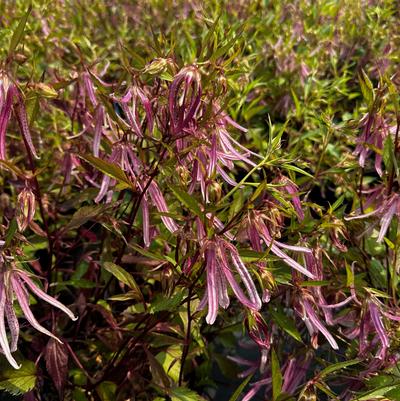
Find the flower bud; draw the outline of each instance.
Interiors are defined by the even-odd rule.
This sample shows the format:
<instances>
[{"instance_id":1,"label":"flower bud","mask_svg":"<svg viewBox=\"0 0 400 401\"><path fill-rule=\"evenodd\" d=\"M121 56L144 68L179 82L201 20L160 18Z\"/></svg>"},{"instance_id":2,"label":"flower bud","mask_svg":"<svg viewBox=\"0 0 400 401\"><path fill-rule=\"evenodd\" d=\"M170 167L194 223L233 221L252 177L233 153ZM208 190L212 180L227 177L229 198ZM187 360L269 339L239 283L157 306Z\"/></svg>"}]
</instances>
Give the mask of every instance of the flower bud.
<instances>
[{"instance_id":1,"label":"flower bud","mask_svg":"<svg viewBox=\"0 0 400 401\"><path fill-rule=\"evenodd\" d=\"M213 181L209 186L209 197L210 201L214 203L219 202L222 196L222 190L221 185L217 182Z\"/></svg>"},{"instance_id":2,"label":"flower bud","mask_svg":"<svg viewBox=\"0 0 400 401\"><path fill-rule=\"evenodd\" d=\"M18 196L17 207L17 222L19 231L23 232L26 229L33 219L35 212L35 207L36 203L35 196L29 187L25 187Z\"/></svg>"}]
</instances>

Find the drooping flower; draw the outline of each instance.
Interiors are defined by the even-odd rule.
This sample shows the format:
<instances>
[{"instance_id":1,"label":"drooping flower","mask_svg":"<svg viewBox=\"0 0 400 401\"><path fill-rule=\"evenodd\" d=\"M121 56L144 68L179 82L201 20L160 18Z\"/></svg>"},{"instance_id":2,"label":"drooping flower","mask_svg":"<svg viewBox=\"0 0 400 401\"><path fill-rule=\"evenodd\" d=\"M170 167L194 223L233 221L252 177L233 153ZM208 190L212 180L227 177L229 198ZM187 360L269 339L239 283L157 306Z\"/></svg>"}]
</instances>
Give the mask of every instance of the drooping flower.
<instances>
[{"instance_id":1,"label":"drooping flower","mask_svg":"<svg viewBox=\"0 0 400 401\"><path fill-rule=\"evenodd\" d=\"M374 209L373 211L355 216L346 217L345 219L348 220L360 219L369 217L374 216L380 217L380 221L381 225L379 233L377 240L378 243L382 242L384 238L392 220L394 216L400 217L400 195L396 193L392 193L391 195L387 196L383 195L381 192L377 193L374 192L372 195L374 199L369 201L369 204L374 204Z\"/></svg>"},{"instance_id":2,"label":"drooping flower","mask_svg":"<svg viewBox=\"0 0 400 401\"><path fill-rule=\"evenodd\" d=\"M383 173L381 163L382 165L382 154L384 142L386 138L390 133L392 129L388 125L384 118L378 114L367 113L360 121L362 132L361 136L357 140L357 145L353 155L359 155L359 165L364 168L365 162L373 150L375 150L375 170L381 177Z\"/></svg>"},{"instance_id":3,"label":"drooping flower","mask_svg":"<svg viewBox=\"0 0 400 401\"><path fill-rule=\"evenodd\" d=\"M4 72L0 72L0 160L6 160L6 131L11 117L11 113L13 110L17 119L24 142L28 152L34 157L38 158L31 136L24 102L23 97L20 91Z\"/></svg>"},{"instance_id":4,"label":"drooping flower","mask_svg":"<svg viewBox=\"0 0 400 401\"><path fill-rule=\"evenodd\" d=\"M150 227L149 216L149 202L151 201L161 215L160 217L166 228L172 233L178 230L178 226L172 218L166 215L169 211L167 204L161 191L156 181L145 172L145 168L140 160L136 155L132 145L125 143L116 143L107 161L117 164L128 175L134 187L139 191L144 193L141 202L143 222L143 228L144 242L146 247L150 245L149 232ZM98 203L107 195L106 202L111 202L113 191L111 188L115 185L116 181L108 175L104 173L99 192L94 201Z\"/></svg>"},{"instance_id":5,"label":"drooping flower","mask_svg":"<svg viewBox=\"0 0 400 401\"><path fill-rule=\"evenodd\" d=\"M304 290L301 290L296 297L296 303L294 308L297 313L304 322L306 326L311 337L311 341L314 348L318 348L318 338L317 336L319 332L325 337L331 346L335 350L339 349L338 345L336 341L332 335L324 325L318 315L319 306L312 295L312 294Z\"/></svg>"},{"instance_id":6,"label":"drooping flower","mask_svg":"<svg viewBox=\"0 0 400 401\"><path fill-rule=\"evenodd\" d=\"M299 221L304 220L304 212L302 208L300 199L298 195L299 191L298 186L292 181L288 178L280 174L272 183L277 183L283 185L277 188L280 192L288 194L291 198L291 201L298 217Z\"/></svg>"},{"instance_id":7,"label":"drooping flower","mask_svg":"<svg viewBox=\"0 0 400 401\"><path fill-rule=\"evenodd\" d=\"M16 217L19 230L22 232L27 228L34 218L36 201L35 196L30 187L26 186L20 193L17 200L17 206Z\"/></svg>"},{"instance_id":8,"label":"drooping flower","mask_svg":"<svg viewBox=\"0 0 400 401\"><path fill-rule=\"evenodd\" d=\"M26 272L17 268L12 261L10 269L6 264L2 255L0 278L0 348L11 365L17 370L20 366L12 356L12 352L16 352L19 334L19 323L13 305L14 299L18 302L23 314L26 319L36 330L61 342L57 337L44 327L37 321L30 308L29 301L29 290L39 298L64 312L73 320L77 319L71 311L60 302L43 291L37 285L29 276ZM8 341L5 322L6 317L11 339L11 343Z\"/></svg>"},{"instance_id":9,"label":"drooping flower","mask_svg":"<svg viewBox=\"0 0 400 401\"><path fill-rule=\"evenodd\" d=\"M314 280L315 275L286 254L282 249L308 254L312 252L311 250L302 246L294 246L285 244L276 240L271 235L266 223L268 220L266 216L257 211L253 211L248 214L246 225L249 240L253 249L258 252L262 251L261 243L263 242L267 248L289 266L310 278Z\"/></svg>"},{"instance_id":10,"label":"drooping flower","mask_svg":"<svg viewBox=\"0 0 400 401\"><path fill-rule=\"evenodd\" d=\"M195 115L199 107L202 93L201 82L201 76L196 66L188 66L181 69L181 70L175 77L170 87L168 100L172 131L174 135L180 134L184 128L186 128L191 120Z\"/></svg>"},{"instance_id":11,"label":"drooping flower","mask_svg":"<svg viewBox=\"0 0 400 401\"><path fill-rule=\"evenodd\" d=\"M237 299L245 306L253 310L259 310L261 307L261 301L254 283L247 268L241 259L235 246L231 244L224 239L216 236L214 239L203 239L201 252L206 268L206 277L207 289L198 309L203 309L208 303L208 312L206 318L207 324L213 324L217 316L219 306L225 309L229 306L228 283ZM246 296L231 270L235 269L246 289L247 295Z\"/></svg>"}]
</instances>

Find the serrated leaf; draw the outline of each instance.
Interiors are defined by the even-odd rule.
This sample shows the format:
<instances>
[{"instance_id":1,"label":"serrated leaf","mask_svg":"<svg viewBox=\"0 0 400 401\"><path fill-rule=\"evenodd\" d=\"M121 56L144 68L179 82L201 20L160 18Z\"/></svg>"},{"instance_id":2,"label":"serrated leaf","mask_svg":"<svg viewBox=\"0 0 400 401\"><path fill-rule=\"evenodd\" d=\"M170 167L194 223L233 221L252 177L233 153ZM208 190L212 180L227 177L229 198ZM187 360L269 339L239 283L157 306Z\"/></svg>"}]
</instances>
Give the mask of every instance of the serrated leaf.
<instances>
[{"instance_id":1,"label":"serrated leaf","mask_svg":"<svg viewBox=\"0 0 400 401\"><path fill-rule=\"evenodd\" d=\"M36 381L36 367L34 363L30 361L24 361L20 369L16 370L11 368L6 370L2 372L2 376L7 377L7 379L0 382L0 389L4 390L12 394L16 395L20 395L25 393L33 389L35 385Z\"/></svg>"},{"instance_id":2,"label":"serrated leaf","mask_svg":"<svg viewBox=\"0 0 400 401\"><path fill-rule=\"evenodd\" d=\"M285 331L295 339L300 342L302 342L301 336L296 327L294 321L285 315L283 311L280 307L276 310L273 310L270 306L269 310L275 322Z\"/></svg>"},{"instance_id":3,"label":"serrated leaf","mask_svg":"<svg viewBox=\"0 0 400 401\"><path fill-rule=\"evenodd\" d=\"M393 141L391 135L388 135L384 143L383 155L383 159L385 166L388 171L391 171L393 167L394 147Z\"/></svg>"},{"instance_id":4,"label":"serrated leaf","mask_svg":"<svg viewBox=\"0 0 400 401\"><path fill-rule=\"evenodd\" d=\"M294 171L304 175L311 178L314 178L311 174L296 166L295 166L288 164L284 164L286 163L282 164L282 168L283 168L290 171Z\"/></svg>"},{"instance_id":5,"label":"serrated leaf","mask_svg":"<svg viewBox=\"0 0 400 401\"><path fill-rule=\"evenodd\" d=\"M66 346L51 338L48 343L45 350L45 355L46 367L49 374L52 379L59 394L59 398L63 399L64 388L67 379L68 369L68 352Z\"/></svg>"},{"instance_id":6,"label":"serrated leaf","mask_svg":"<svg viewBox=\"0 0 400 401\"><path fill-rule=\"evenodd\" d=\"M84 206L75 212L70 221L63 229L63 233L64 232L78 228L89 221L92 220L105 210L105 205L96 205L94 206Z\"/></svg>"}]
</instances>

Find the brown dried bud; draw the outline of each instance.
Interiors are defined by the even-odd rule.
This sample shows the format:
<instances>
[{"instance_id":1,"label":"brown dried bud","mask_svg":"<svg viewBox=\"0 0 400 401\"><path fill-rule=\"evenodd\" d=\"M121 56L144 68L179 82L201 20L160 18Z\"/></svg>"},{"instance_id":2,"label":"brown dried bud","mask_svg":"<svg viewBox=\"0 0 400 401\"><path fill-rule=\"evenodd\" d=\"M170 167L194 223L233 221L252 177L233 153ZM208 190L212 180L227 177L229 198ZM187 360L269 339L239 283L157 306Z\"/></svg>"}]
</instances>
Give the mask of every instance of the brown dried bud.
<instances>
[{"instance_id":1,"label":"brown dried bud","mask_svg":"<svg viewBox=\"0 0 400 401\"><path fill-rule=\"evenodd\" d=\"M23 232L28 226L34 218L36 202L35 196L30 188L25 187L18 196L17 207L17 222L19 231Z\"/></svg>"}]
</instances>

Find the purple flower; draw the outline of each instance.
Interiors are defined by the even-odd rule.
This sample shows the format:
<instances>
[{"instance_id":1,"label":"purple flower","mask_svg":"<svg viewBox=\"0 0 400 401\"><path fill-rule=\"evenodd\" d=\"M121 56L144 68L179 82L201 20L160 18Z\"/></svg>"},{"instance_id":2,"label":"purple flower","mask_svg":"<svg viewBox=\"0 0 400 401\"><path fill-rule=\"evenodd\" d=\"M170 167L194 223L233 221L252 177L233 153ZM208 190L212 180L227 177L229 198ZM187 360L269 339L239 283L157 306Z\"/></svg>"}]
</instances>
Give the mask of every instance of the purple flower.
<instances>
[{"instance_id":1,"label":"purple flower","mask_svg":"<svg viewBox=\"0 0 400 401\"><path fill-rule=\"evenodd\" d=\"M359 155L359 165L364 168L365 162L371 153L373 148L375 152L375 169L380 176L382 176L382 154L384 142L386 138L392 130L381 115L368 113L361 119L362 134L357 140L357 145L353 155Z\"/></svg>"},{"instance_id":2,"label":"purple flower","mask_svg":"<svg viewBox=\"0 0 400 401\"><path fill-rule=\"evenodd\" d=\"M13 305L14 297L18 302L20 307L25 318L36 330L53 338L61 343L57 337L45 328L37 321L32 312L29 305L29 290L39 298L64 312L73 320L77 319L71 311L61 303L47 294L36 285L27 273L15 267L13 262L10 269L5 269L4 258L2 263L2 271L0 274L0 348L11 365L17 369L20 367L13 357L11 353L16 352L19 334L19 326L17 317L16 317ZM11 339L11 344L8 342L5 323L6 317Z\"/></svg>"},{"instance_id":3,"label":"purple flower","mask_svg":"<svg viewBox=\"0 0 400 401\"><path fill-rule=\"evenodd\" d=\"M370 212L356 216L346 217L345 220L350 220L366 218L372 216L376 216L380 217L381 228L377 240L378 243L382 242L393 218L396 215L398 219L400 215L400 195L394 193L389 196L383 196L385 195L377 196L380 195L374 192L372 195L374 199L369 201L369 203L376 203L375 209Z\"/></svg>"},{"instance_id":4,"label":"purple flower","mask_svg":"<svg viewBox=\"0 0 400 401\"><path fill-rule=\"evenodd\" d=\"M199 107L202 93L201 82L201 76L196 66L187 66L182 69L175 77L170 87L169 94L169 110L171 121L172 134L176 135L181 133L183 129L187 127L191 120L195 115Z\"/></svg>"},{"instance_id":5,"label":"purple flower","mask_svg":"<svg viewBox=\"0 0 400 401\"><path fill-rule=\"evenodd\" d=\"M11 117L11 111L14 110L26 148L30 152L33 157L38 158L31 136L25 107L23 97L21 93L14 83L10 81L6 74L0 72L0 160L6 160L6 130Z\"/></svg>"},{"instance_id":6,"label":"purple flower","mask_svg":"<svg viewBox=\"0 0 400 401\"><path fill-rule=\"evenodd\" d=\"M255 211L250 213L249 214L247 224L247 231L251 246L256 251L261 253L261 242L264 242L265 246L274 254L280 258L284 262L291 267L308 277L314 280L315 275L297 262L286 254L282 249L308 254L312 252L310 249L300 246L287 245L276 240L272 237L264 221L267 220L265 215Z\"/></svg>"},{"instance_id":7,"label":"purple flower","mask_svg":"<svg viewBox=\"0 0 400 401\"><path fill-rule=\"evenodd\" d=\"M216 238L212 239L204 239L202 242L202 255L206 264L207 286L206 292L198 308L203 309L208 302L208 311L206 319L207 323L212 324L215 322L217 315L219 306L225 309L229 306L228 284L239 301L245 306L253 310L259 310L261 307L261 301L254 283L246 267L240 257L236 247L221 238ZM233 267L238 274L246 289L248 296L246 296L233 274L232 269Z\"/></svg>"},{"instance_id":8,"label":"purple flower","mask_svg":"<svg viewBox=\"0 0 400 401\"><path fill-rule=\"evenodd\" d=\"M16 215L17 222L19 230L22 232L26 229L34 218L36 201L35 196L31 189L29 187L25 187L18 196L17 204L18 204Z\"/></svg>"},{"instance_id":9,"label":"purple flower","mask_svg":"<svg viewBox=\"0 0 400 401\"><path fill-rule=\"evenodd\" d=\"M123 171L125 171L138 191L142 192L145 191L141 202L142 210L144 243L147 248L150 244L150 239L149 232L150 228L149 215L149 202L151 201L161 215L160 217L165 226L171 233L176 232L179 228L173 219L166 215L169 211L167 204L161 191L157 183L146 173L142 162L136 155L132 145L125 143L116 143L107 161L117 164ZM113 192L110 188L116 184L116 181L106 174L104 174L101 183L99 192L94 201L98 203L106 196L106 202L111 203Z\"/></svg>"}]
</instances>

